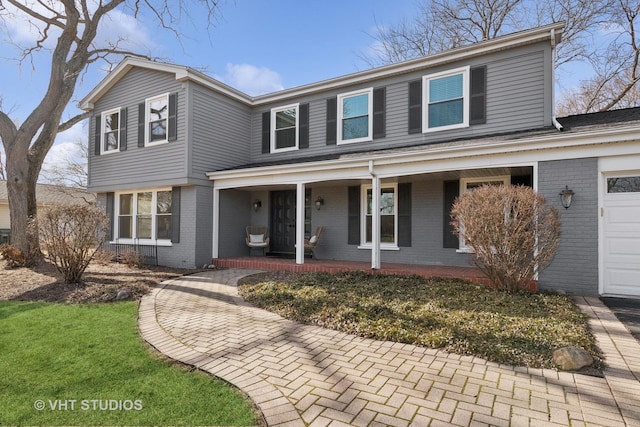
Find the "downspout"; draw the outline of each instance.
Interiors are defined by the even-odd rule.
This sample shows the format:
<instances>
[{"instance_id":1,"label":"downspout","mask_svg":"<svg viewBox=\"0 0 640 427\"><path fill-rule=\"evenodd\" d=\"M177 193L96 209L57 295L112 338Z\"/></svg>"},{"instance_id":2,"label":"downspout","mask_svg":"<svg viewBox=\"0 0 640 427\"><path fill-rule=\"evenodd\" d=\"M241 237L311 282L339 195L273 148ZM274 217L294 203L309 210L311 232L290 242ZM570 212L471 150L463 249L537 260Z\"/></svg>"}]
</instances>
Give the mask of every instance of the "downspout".
<instances>
[{"instance_id":1,"label":"downspout","mask_svg":"<svg viewBox=\"0 0 640 427\"><path fill-rule=\"evenodd\" d=\"M556 109L555 100L555 86L556 82L555 77L555 67L557 50L556 49L556 34L555 29L551 29L550 35L551 37L551 54L552 58L551 71L551 77L552 83L551 92L552 114L552 123L559 132L564 130L563 126L557 119L555 113L555 107Z\"/></svg>"},{"instance_id":2,"label":"downspout","mask_svg":"<svg viewBox=\"0 0 640 427\"><path fill-rule=\"evenodd\" d=\"M372 213L371 248L372 252L371 257L371 269L380 269L380 180L374 171L374 164L373 160L369 160L369 172L372 178Z\"/></svg>"}]
</instances>

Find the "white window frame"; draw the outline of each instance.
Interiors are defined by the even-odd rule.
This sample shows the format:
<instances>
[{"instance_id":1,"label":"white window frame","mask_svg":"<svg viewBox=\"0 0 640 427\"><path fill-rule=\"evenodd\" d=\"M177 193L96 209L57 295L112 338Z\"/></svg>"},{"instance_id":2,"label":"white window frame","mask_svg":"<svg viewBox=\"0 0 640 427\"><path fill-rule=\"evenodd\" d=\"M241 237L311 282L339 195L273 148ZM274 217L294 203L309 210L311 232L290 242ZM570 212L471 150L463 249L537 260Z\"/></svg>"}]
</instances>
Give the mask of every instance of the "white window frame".
<instances>
[{"instance_id":1,"label":"white window frame","mask_svg":"<svg viewBox=\"0 0 640 427\"><path fill-rule=\"evenodd\" d=\"M369 88L363 89L346 93L339 94L337 97L337 145L373 141L373 87ZM368 96L368 107L367 111L368 117L368 134L364 137L343 140L343 118L344 108L343 101L348 98L357 96L367 94Z\"/></svg>"},{"instance_id":2,"label":"white window frame","mask_svg":"<svg viewBox=\"0 0 640 427\"><path fill-rule=\"evenodd\" d=\"M166 188L159 188L139 190L124 191L116 192L114 196L114 208L113 233L114 239L112 243L137 244L152 244L160 246L172 246L171 239L156 239L157 229L157 192L172 192L171 186ZM138 204L138 194L148 192L152 193L151 229L152 233L152 238L138 238L137 220ZM132 194L132 238L119 238L120 196L124 194Z\"/></svg>"},{"instance_id":3,"label":"white window frame","mask_svg":"<svg viewBox=\"0 0 640 427\"><path fill-rule=\"evenodd\" d=\"M299 149L299 135L300 125L299 127L300 114L299 103L295 103L284 106L271 109L271 123L270 127L271 131L270 140L270 152L273 153L281 152L294 151ZM279 148L276 147L276 136L277 132L276 127L276 116L278 112L289 110L290 109L295 109L296 113L295 128L296 128L295 135L295 146L291 147Z\"/></svg>"},{"instance_id":4,"label":"white window frame","mask_svg":"<svg viewBox=\"0 0 640 427\"><path fill-rule=\"evenodd\" d=\"M169 93L164 94L145 99L145 147L154 146L163 144L168 143L169 123ZM161 99L165 100L167 107L166 130L166 135L167 137L163 140L154 141L150 141L151 134L150 131L150 122L152 121L150 115L150 103Z\"/></svg>"},{"instance_id":5,"label":"white window frame","mask_svg":"<svg viewBox=\"0 0 640 427\"><path fill-rule=\"evenodd\" d=\"M366 222L367 216L367 192L372 189L372 184L363 184L361 187L361 210L360 215L361 231L360 229L361 243L359 249L372 249L372 242L366 242L367 226ZM399 250L398 243L398 183L389 183L387 184L381 184L380 187L381 192L386 189L393 188L394 194L394 240L392 243L386 242L380 242L380 248L384 250Z\"/></svg>"},{"instance_id":6,"label":"white window frame","mask_svg":"<svg viewBox=\"0 0 640 427\"><path fill-rule=\"evenodd\" d=\"M487 183L492 182L501 181L502 185L511 185L511 175L501 175L499 176L489 176L469 178L460 178L460 195L464 194L465 192L469 191L468 184ZM461 235L459 238L459 248L456 252L463 253L474 253L473 249L467 246L463 237ZM461 224L461 228L463 228L465 224Z\"/></svg>"},{"instance_id":7,"label":"white window frame","mask_svg":"<svg viewBox=\"0 0 640 427\"><path fill-rule=\"evenodd\" d=\"M120 139L120 131L122 127L122 117L121 108L119 107L101 113L100 132L100 155L115 153L120 151L121 142ZM118 122L119 126L116 133L117 143L117 148L110 150L105 150L106 116L114 114L114 113L118 113Z\"/></svg>"},{"instance_id":8,"label":"white window frame","mask_svg":"<svg viewBox=\"0 0 640 427\"><path fill-rule=\"evenodd\" d=\"M428 75L422 77L423 104L422 113L423 133L437 132L468 127L469 127L470 93L470 66L467 66ZM463 119L461 123L451 125L429 128L429 81L451 76L461 74L463 77L462 89L463 105Z\"/></svg>"}]
</instances>

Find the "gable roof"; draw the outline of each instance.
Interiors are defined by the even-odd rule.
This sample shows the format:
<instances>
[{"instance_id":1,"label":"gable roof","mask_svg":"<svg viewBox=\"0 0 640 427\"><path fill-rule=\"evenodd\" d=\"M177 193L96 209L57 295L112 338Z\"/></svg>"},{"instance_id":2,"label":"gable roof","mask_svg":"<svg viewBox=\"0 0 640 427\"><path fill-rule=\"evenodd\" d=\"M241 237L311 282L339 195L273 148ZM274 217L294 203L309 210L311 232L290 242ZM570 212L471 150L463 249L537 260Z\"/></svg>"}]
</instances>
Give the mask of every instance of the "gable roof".
<instances>
[{"instance_id":1,"label":"gable roof","mask_svg":"<svg viewBox=\"0 0 640 427\"><path fill-rule=\"evenodd\" d=\"M548 40L555 46L560 40L564 23L560 22L528 30L522 31L423 57L367 70L268 94L252 97L205 74L189 67L155 61L134 57L127 57L79 102L79 108L86 111L91 111L94 104L130 70L135 67L165 72L174 74L176 81L194 81L208 88L249 105L254 106L276 101L280 101L326 90L406 73L489 53Z\"/></svg>"},{"instance_id":2,"label":"gable roof","mask_svg":"<svg viewBox=\"0 0 640 427\"><path fill-rule=\"evenodd\" d=\"M49 205L58 204L67 205L82 204L92 202L96 199L93 194L81 189L45 184L36 184L36 200L38 205ZM7 185L5 180L0 180L0 204L8 203Z\"/></svg>"}]
</instances>

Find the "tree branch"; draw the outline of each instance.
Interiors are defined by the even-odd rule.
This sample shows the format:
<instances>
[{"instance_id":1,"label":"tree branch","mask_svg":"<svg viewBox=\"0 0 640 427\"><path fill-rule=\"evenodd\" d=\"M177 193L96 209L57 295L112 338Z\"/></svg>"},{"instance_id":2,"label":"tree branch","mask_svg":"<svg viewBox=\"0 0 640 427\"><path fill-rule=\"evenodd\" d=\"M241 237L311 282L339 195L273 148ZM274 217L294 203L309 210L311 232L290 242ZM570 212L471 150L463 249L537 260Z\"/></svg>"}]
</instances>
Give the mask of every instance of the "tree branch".
<instances>
[{"instance_id":1,"label":"tree branch","mask_svg":"<svg viewBox=\"0 0 640 427\"><path fill-rule=\"evenodd\" d=\"M91 113L89 112L84 112L75 116L63 123L59 124L58 128L58 132L62 132L67 130L69 129L76 124L84 120L89 117L90 117Z\"/></svg>"}]
</instances>

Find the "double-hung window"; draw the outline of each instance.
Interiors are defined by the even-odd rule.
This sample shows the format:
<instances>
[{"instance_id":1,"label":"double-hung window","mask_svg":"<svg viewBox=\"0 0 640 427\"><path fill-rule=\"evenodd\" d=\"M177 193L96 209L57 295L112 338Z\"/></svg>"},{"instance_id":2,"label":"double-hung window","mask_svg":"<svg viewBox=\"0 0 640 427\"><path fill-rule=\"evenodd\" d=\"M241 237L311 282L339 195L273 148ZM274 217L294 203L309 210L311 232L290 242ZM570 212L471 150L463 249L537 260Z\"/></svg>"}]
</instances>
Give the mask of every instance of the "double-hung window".
<instances>
[{"instance_id":1,"label":"double-hung window","mask_svg":"<svg viewBox=\"0 0 640 427\"><path fill-rule=\"evenodd\" d=\"M397 220L398 216L397 207L397 184L391 185L384 185L381 187L380 204L380 241L382 247L397 247ZM373 220L372 203L372 188L370 185L362 186L362 193L363 203L360 205L363 207L362 212L363 219L361 222L363 229L360 235L364 237L362 242L362 246L371 245L372 241L372 224Z\"/></svg>"},{"instance_id":2,"label":"double-hung window","mask_svg":"<svg viewBox=\"0 0 640 427\"><path fill-rule=\"evenodd\" d=\"M272 131L271 140L271 152L289 151L298 149L299 143L299 104L293 104L287 106L271 109L271 127Z\"/></svg>"},{"instance_id":3,"label":"double-hung window","mask_svg":"<svg viewBox=\"0 0 640 427\"><path fill-rule=\"evenodd\" d=\"M120 148L121 108L117 108L107 111L101 113L101 131L100 154L112 153L113 152L118 152Z\"/></svg>"},{"instance_id":4,"label":"double-hung window","mask_svg":"<svg viewBox=\"0 0 640 427\"><path fill-rule=\"evenodd\" d=\"M120 240L163 240L170 241L171 233L172 191L168 190L156 190L122 193L118 194L116 207L117 219L117 229L115 235Z\"/></svg>"},{"instance_id":5,"label":"double-hung window","mask_svg":"<svg viewBox=\"0 0 640 427\"><path fill-rule=\"evenodd\" d=\"M362 90L356 91L338 95L337 99L338 109L337 113L338 119L338 144L352 143L372 140L373 136L373 104L372 100L373 96L373 89L369 88Z\"/></svg>"},{"instance_id":6,"label":"double-hung window","mask_svg":"<svg viewBox=\"0 0 640 427\"><path fill-rule=\"evenodd\" d=\"M423 113L423 132L439 131L469 126L469 66L444 72L423 76L423 100L424 104Z\"/></svg>"},{"instance_id":7,"label":"double-hung window","mask_svg":"<svg viewBox=\"0 0 640 427\"><path fill-rule=\"evenodd\" d=\"M168 130L169 106L169 94L165 94L156 97L150 98L145 101L145 144L146 146L159 144L168 142L168 138L167 134Z\"/></svg>"}]
</instances>

